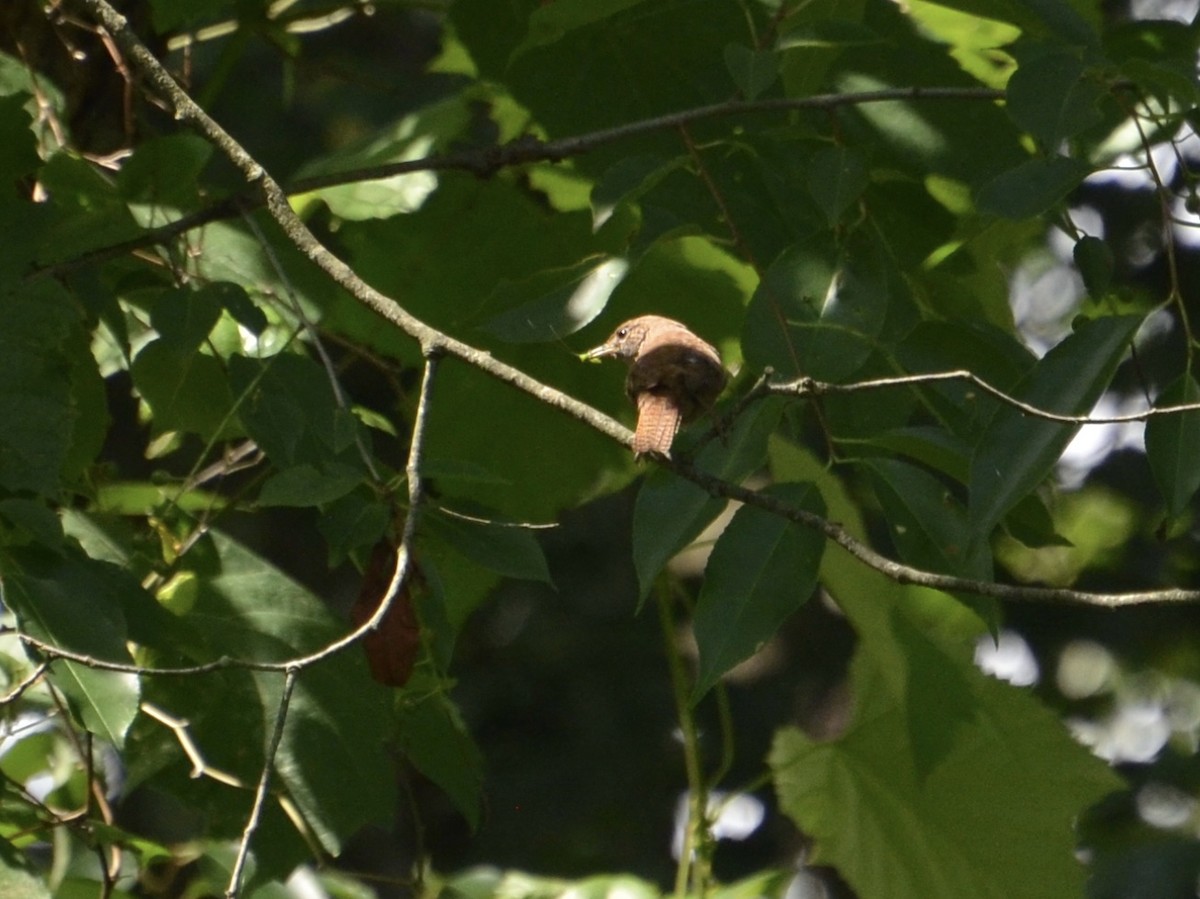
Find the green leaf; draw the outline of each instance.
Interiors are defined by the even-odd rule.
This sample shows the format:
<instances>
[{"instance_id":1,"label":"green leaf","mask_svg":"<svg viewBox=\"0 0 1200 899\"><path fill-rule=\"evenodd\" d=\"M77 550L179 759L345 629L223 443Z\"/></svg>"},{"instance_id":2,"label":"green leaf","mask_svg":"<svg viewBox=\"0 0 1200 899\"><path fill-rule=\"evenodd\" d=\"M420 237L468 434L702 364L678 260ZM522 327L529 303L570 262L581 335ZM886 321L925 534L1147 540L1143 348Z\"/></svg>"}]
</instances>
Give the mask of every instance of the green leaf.
<instances>
[{"instance_id":1,"label":"green leaf","mask_svg":"<svg viewBox=\"0 0 1200 899\"><path fill-rule=\"evenodd\" d=\"M968 320L951 322L923 321L914 328L897 349L897 355L907 372L915 374L954 371L968 371L1001 390L1009 391L1035 366L1036 358L1013 334L982 322ZM973 440L996 412L999 401L967 380L949 380L925 385L918 389L938 418L958 437ZM965 479L965 473L956 476Z\"/></svg>"},{"instance_id":2,"label":"green leaf","mask_svg":"<svg viewBox=\"0 0 1200 899\"><path fill-rule=\"evenodd\" d=\"M832 226L838 223L847 209L857 201L869 183L869 171L866 159L860 151L841 145L825 148L813 155L808 166L806 182L809 191L826 216L828 223Z\"/></svg>"},{"instance_id":3,"label":"green leaf","mask_svg":"<svg viewBox=\"0 0 1200 899\"><path fill-rule=\"evenodd\" d=\"M1038 139L1043 147L1051 151L1057 150L1060 143L1101 120L1097 104L1106 92L1098 80L1093 80L1078 57L1071 53L1051 52L1022 63L1009 80L1007 86L1007 109L1015 122Z\"/></svg>"},{"instance_id":4,"label":"green leaf","mask_svg":"<svg viewBox=\"0 0 1200 899\"><path fill-rule=\"evenodd\" d=\"M743 45L733 43L726 45L723 53L726 65L734 82L745 98L752 101L775 83L779 73L779 59L777 54L770 50L753 50Z\"/></svg>"},{"instance_id":5,"label":"green leaf","mask_svg":"<svg viewBox=\"0 0 1200 899\"><path fill-rule=\"evenodd\" d=\"M303 464L282 470L271 476L261 489L257 501L260 506L288 506L305 507L322 505L343 497L363 482L362 472L358 469L333 464L323 471L319 471L311 465Z\"/></svg>"},{"instance_id":6,"label":"green leaf","mask_svg":"<svg viewBox=\"0 0 1200 899\"><path fill-rule=\"evenodd\" d=\"M782 808L815 843L812 862L833 865L858 895L919 899L959 899L963 896L1036 899L1082 896L1086 870L1076 857L1076 822L1082 810L1123 785L1119 778L1070 738L1058 720L1026 693L989 679L963 661L955 672L975 712L957 724L938 765L919 766L912 751L911 714L904 704L920 706L931 715L925 726L936 725L943 697L935 679L919 686L911 682L903 701L894 701L886 684L889 676L860 652L852 668L857 714L849 731L833 742L816 742L792 727L777 733L769 758ZM929 674L950 673L930 660Z\"/></svg>"},{"instance_id":7,"label":"green leaf","mask_svg":"<svg viewBox=\"0 0 1200 899\"><path fill-rule=\"evenodd\" d=\"M70 298L58 284L43 278L17 293L0 296L0 422L0 488L48 494L57 493L62 479L75 476L98 452L108 423L103 388L80 321Z\"/></svg>"},{"instance_id":8,"label":"green leaf","mask_svg":"<svg viewBox=\"0 0 1200 899\"><path fill-rule=\"evenodd\" d=\"M311 160L296 173L298 178L349 172L388 164L422 159L460 139L471 123L470 107L464 96L450 96L444 100L430 104L382 128L373 129L363 140ZM373 180L351 179L346 183L323 188L292 198L293 204L306 209L314 199L323 201L334 215L344 220L361 221L386 218L419 210L440 183L436 172L419 170Z\"/></svg>"},{"instance_id":9,"label":"green leaf","mask_svg":"<svg viewBox=\"0 0 1200 899\"><path fill-rule=\"evenodd\" d=\"M103 661L133 664L125 643L128 637L122 592L141 591L137 585L106 564L73 554L54 556L32 551L16 555L16 567L5 576L5 602L13 607L25 632L52 645ZM96 669L72 662L56 662L51 676L73 704L86 729L120 748L139 707L139 682L136 675Z\"/></svg>"},{"instance_id":10,"label":"green leaf","mask_svg":"<svg viewBox=\"0 0 1200 899\"><path fill-rule=\"evenodd\" d=\"M119 194L111 180L88 161L61 151L52 155L39 172L39 182L49 195L51 207L56 214L41 242L40 262L47 263L69 259L79 254L138 236L141 230L125 199Z\"/></svg>"},{"instance_id":11,"label":"green leaf","mask_svg":"<svg viewBox=\"0 0 1200 899\"><path fill-rule=\"evenodd\" d=\"M198 136L187 134L175 134L151 138L139 144L131 157L123 162L117 178L117 186L123 196L130 201L169 205L183 205L193 201L198 197L197 184L199 177L212 155L213 149L210 143Z\"/></svg>"},{"instance_id":12,"label":"green leaf","mask_svg":"<svg viewBox=\"0 0 1200 899\"><path fill-rule=\"evenodd\" d=\"M216 281L206 285L200 290L205 294L216 298L235 321L256 336L260 336L265 330L268 323L265 313L253 302L245 289L238 283L222 281Z\"/></svg>"},{"instance_id":13,"label":"green leaf","mask_svg":"<svg viewBox=\"0 0 1200 899\"><path fill-rule=\"evenodd\" d=\"M35 169L40 163L35 135L32 129L30 114L25 110L26 98L23 94L12 94L8 96L0 96L0 183L12 184Z\"/></svg>"},{"instance_id":14,"label":"green leaf","mask_svg":"<svg viewBox=\"0 0 1200 899\"><path fill-rule=\"evenodd\" d=\"M559 41L572 31L600 22L624 10L641 4L645 0L564 0L552 4L539 6L529 17L526 37L512 52L510 61L514 61L529 50Z\"/></svg>"},{"instance_id":15,"label":"green leaf","mask_svg":"<svg viewBox=\"0 0 1200 899\"><path fill-rule=\"evenodd\" d=\"M233 391L243 399L238 408L239 417L246 430L277 467L284 468L308 464L323 473L339 477L348 468L363 470L355 439L362 429L352 412L338 406L327 373L307 356L285 353L260 361L236 355L229 359L230 379Z\"/></svg>"},{"instance_id":16,"label":"green leaf","mask_svg":"<svg viewBox=\"0 0 1200 899\"><path fill-rule=\"evenodd\" d=\"M1106 295L1111 284L1115 266L1113 253L1104 240L1091 236L1083 236L1073 247L1073 257L1088 293L1094 299L1101 299Z\"/></svg>"},{"instance_id":17,"label":"green leaf","mask_svg":"<svg viewBox=\"0 0 1200 899\"><path fill-rule=\"evenodd\" d=\"M275 764L281 782L326 850L337 855L345 841L365 824L383 820L392 812L395 791L394 776L383 745L392 727L388 691L370 680L362 653L351 650L303 671L297 683ZM198 578L198 595L190 617L205 638L212 658L223 656L278 662L316 651L344 634L348 625L334 618L320 599L261 558L223 535L213 534L216 570ZM240 694L223 693L220 703L205 706L198 732L213 743L230 734L243 735L239 743L254 745L244 731L246 718L253 722L260 740L272 731L282 687L281 672L236 672L229 675ZM254 771L255 757L240 750L236 770ZM185 704L176 713L191 716Z\"/></svg>"},{"instance_id":18,"label":"green leaf","mask_svg":"<svg viewBox=\"0 0 1200 899\"><path fill-rule=\"evenodd\" d=\"M1145 448L1152 475L1166 504L1168 515L1173 517L1182 513L1200 485L1200 411L1189 411L1181 413L1153 416L1147 422L1145 432ZM1200 401L1200 386L1191 375L1185 374L1162 391L1155 403L1156 407L1196 403Z\"/></svg>"},{"instance_id":19,"label":"green leaf","mask_svg":"<svg viewBox=\"0 0 1200 899\"><path fill-rule=\"evenodd\" d=\"M219 319L222 311L222 305L218 291L214 289L215 285L208 285L198 290L179 288L167 291L156 298L151 310L151 326L179 352L189 352L197 349L208 336Z\"/></svg>"},{"instance_id":20,"label":"green leaf","mask_svg":"<svg viewBox=\"0 0 1200 899\"><path fill-rule=\"evenodd\" d=\"M594 228L598 228L608 221L620 204L636 202L668 176L685 165L685 157L664 157L653 155L633 155L619 160L601 175L592 190L591 201Z\"/></svg>"},{"instance_id":21,"label":"green leaf","mask_svg":"<svg viewBox=\"0 0 1200 899\"><path fill-rule=\"evenodd\" d=\"M388 504L363 490L352 492L332 502L323 510L316 528L324 537L330 547L330 567L335 566L354 550L375 544L386 532L391 522L392 513Z\"/></svg>"},{"instance_id":22,"label":"green leaf","mask_svg":"<svg viewBox=\"0 0 1200 899\"><path fill-rule=\"evenodd\" d=\"M158 339L145 346L134 359L131 372L139 392L153 413L153 428L156 433L178 430L192 432L207 438L230 432L233 426L232 397L224 368L216 358L191 348L181 347L168 339Z\"/></svg>"},{"instance_id":23,"label":"green leaf","mask_svg":"<svg viewBox=\"0 0 1200 899\"><path fill-rule=\"evenodd\" d=\"M640 598L643 602L659 573L674 556L692 542L726 505L725 499L711 497L703 488L664 469L656 469L645 479L635 502L632 528L634 565L637 572ZM695 467L736 483L761 465L766 453L766 440L777 424L782 410L782 403L769 400L758 402L740 416L724 441L709 443L695 461Z\"/></svg>"},{"instance_id":24,"label":"green leaf","mask_svg":"<svg viewBox=\"0 0 1200 899\"><path fill-rule=\"evenodd\" d=\"M399 705L401 744L407 758L418 770L444 790L473 829L479 826L483 781L483 760L480 752L462 720L458 709L444 693L414 679L403 691Z\"/></svg>"},{"instance_id":25,"label":"green leaf","mask_svg":"<svg viewBox=\"0 0 1200 899\"><path fill-rule=\"evenodd\" d=\"M699 657L697 679L690 698L694 705L727 671L756 652L778 629L785 619L807 602L816 585L818 569L825 542L824 535L749 504L740 508L718 539L709 558L693 622ZM765 489L763 494L818 515L825 514L819 494L808 485L784 484Z\"/></svg>"},{"instance_id":26,"label":"green leaf","mask_svg":"<svg viewBox=\"0 0 1200 899\"><path fill-rule=\"evenodd\" d=\"M610 258L598 263L591 259L566 272L566 284L563 272L545 272L528 282L501 285L496 292L538 293L537 298L506 310L488 320L483 326L485 330L503 341L514 343L554 341L574 333L591 323L605 308L613 291L619 286L628 270L628 262L621 258Z\"/></svg>"},{"instance_id":27,"label":"green leaf","mask_svg":"<svg viewBox=\"0 0 1200 899\"><path fill-rule=\"evenodd\" d=\"M0 893L8 899L51 899L53 894L45 882L30 871L23 868L11 865L7 859L0 859Z\"/></svg>"},{"instance_id":28,"label":"green leaf","mask_svg":"<svg viewBox=\"0 0 1200 899\"><path fill-rule=\"evenodd\" d=\"M477 521L446 513L436 509L429 509L421 520L421 527L426 535L441 540L470 560L488 570L506 577L552 583L548 567L540 545L529 528L520 525L482 519Z\"/></svg>"},{"instance_id":29,"label":"green leaf","mask_svg":"<svg viewBox=\"0 0 1200 899\"><path fill-rule=\"evenodd\" d=\"M1009 509L1044 480L1079 426L1034 418L1007 404L999 410L979 438L972 460L970 479L970 521L972 541L984 540ZM1065 415L1084 415L1091 409L1107 386L1141 321L1140 317L1124 316L1080 322L1076 331L1047 353L1015 390L1015 397L1037 408Z\"/></svg>"},{"instance_id":30,"label":"green leaf","mask_svg":"<svg viewBox=\"0 0 1200 899\"><path fill-rule=\"evenodd\" d=\"M1091 171L1091 167L1082 161L1072 158L1057 156L1049 158L1032 159L998 175L980 189L977 200L981 212L1016 220L1038 216L1048 211L1064 199Z\"/></svg>"},{"instance_id":31,"label":"green leaf","mask_svg":"<svg viewBox=\"0 0 1200 899\"><path fill-rule=\"evenodd\" d=\"M44 548L56 550L61 548L64 534L62 525L57 515L42 501L20 497L12 497L0 500L0 518L13 533L0 542L21 544L32 542L39 544Z\"/></svg>"},{"instance_id":32,"label":"green leaf","mask_svg":"<svg viewBox=\"0 0 1200 899\"><path fill-rule=\"evenodd\" d=\"M771 265L757 290L746 313L742 342L748 363L758 369L769 367L782 374L805 374L827 381L842 381L860 367L871 354L889 308L891 285L888 271L867 253L856 253L839 266L834 265L831 248L808 241L788 249Z\"/></svg>"},{"instance_id":33,"label":"green leaf","mask_svg":"<svg viewBox=\"0 0 1200 899\"><path fill-rule=\"evenodd\" d=\"M875 459L864 463L872 475L872 483L888 523L890 536L903 560L918 567L980 580L991 580L993 574L990 548L986 542L969 545L966 510L941 481L924 470L898 460Z\"/></svg>"}]
</instances>

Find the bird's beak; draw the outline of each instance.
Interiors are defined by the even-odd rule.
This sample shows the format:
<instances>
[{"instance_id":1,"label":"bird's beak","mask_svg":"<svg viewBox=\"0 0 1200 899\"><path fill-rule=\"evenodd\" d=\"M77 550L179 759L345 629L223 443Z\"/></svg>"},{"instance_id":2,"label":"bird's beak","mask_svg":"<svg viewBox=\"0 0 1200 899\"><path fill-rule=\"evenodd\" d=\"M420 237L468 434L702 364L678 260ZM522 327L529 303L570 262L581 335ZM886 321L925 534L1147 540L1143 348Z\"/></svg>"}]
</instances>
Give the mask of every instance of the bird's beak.
<instances>
[{"instance_id":1,"label":"bird's beak","mask_svg":"<svg viewBox=\"0 0 1200 899\"><path fill-rule=\"evenodd\" d=\"M583 361L587 361L591 362L598 361L603 358L617 355L618 350L616 346L610 342L596 347L584 353L580 354L579 358Z\"/></svg>"}]
</instances>

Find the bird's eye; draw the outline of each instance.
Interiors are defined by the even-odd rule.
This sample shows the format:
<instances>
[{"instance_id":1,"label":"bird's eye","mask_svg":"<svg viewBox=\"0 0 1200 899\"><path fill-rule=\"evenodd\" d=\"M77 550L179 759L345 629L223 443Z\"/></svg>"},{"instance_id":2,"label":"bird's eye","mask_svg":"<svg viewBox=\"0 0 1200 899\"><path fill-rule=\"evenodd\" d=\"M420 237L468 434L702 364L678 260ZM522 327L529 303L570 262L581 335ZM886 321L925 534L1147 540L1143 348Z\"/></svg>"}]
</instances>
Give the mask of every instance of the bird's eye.
<instances>
[{"instance_id":1,"label":"bird's eye","mask_svg":"<svg viewBox=\"0 0 1200 899\"><path fill-rule=\"evenodd\" d=\"M627 337L629 332L629 328L620 328L616 333L617 339L623 339Z\"/></svg>"}]
</instances>

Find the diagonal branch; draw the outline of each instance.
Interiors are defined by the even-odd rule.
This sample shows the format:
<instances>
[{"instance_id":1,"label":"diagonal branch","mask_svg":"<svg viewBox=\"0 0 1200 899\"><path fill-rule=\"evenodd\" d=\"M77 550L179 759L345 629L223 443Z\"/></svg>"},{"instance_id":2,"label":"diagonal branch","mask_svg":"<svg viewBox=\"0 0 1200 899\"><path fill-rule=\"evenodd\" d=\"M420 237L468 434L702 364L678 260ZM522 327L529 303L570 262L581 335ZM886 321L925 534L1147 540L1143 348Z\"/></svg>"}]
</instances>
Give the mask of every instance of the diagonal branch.
<instances>
[{"instance_id":1,"label":"diagonal branch","mask_svg":"<svg viewBox=\"0 0 1200 899\"><path fill-rule=\"evenodd\" d=\"M280 699L268 745L250 813L247 818L225 895L229 899L236 899L240 892L241 882L252 839L258 827L268 791L275 759L282 736L293 690L300 670L293 666L286 670Z\"/></svg>"}]
</instances>

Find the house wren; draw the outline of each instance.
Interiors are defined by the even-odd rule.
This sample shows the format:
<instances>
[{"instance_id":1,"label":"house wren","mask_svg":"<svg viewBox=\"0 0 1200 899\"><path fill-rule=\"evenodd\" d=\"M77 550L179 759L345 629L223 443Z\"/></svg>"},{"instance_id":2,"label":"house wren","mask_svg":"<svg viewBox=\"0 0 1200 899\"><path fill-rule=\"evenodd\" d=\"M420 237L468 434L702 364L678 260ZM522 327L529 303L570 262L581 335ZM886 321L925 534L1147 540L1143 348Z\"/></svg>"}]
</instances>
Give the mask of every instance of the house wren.
<instances>
[{"instance_id":1,"label":"house wren","mask_svg":"<svg viewBox=\"0 0 1200 899\"><path fill-rule=\"evenodd\" d=\"M727 376L716 349L677 321L656 315L646 315L628 321L619 326L605 343L583 354L585 361L615 356L629 363L625 390L638 407L638 419L632 447L637 456L651 452L667 455L678 428L709 409L726 384Z\"/></svg>"}]
</instances>

